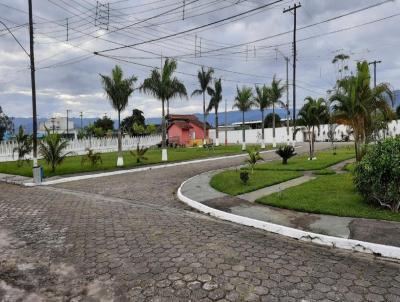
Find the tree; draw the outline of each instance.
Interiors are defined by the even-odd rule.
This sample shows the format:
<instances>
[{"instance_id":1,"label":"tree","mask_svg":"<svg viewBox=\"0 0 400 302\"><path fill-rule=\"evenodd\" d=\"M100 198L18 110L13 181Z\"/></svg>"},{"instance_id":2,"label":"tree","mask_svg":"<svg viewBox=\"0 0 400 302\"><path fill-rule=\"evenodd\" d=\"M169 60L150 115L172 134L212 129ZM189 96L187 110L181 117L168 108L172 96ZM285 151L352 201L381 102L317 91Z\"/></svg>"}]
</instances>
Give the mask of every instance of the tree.
<instances>
[{"instance_id":1,"label":"tree","mask_svg":"<svg viewBox=\"0 0 400 302\"><path fill-rule=\"evenodd\" d=\"M141 87L141 90L146 93L152 95L163 102L162 103L162 160L167 162L168 158L167 156L166 141L166 131L165 108L165 103L171 99L177 97L187 97L187 92L185 87L183 83L175 77L174 78L174 73L177 68L177 64L175 60L166 59L164 65L162 69L162 73L157 69L153 69L149 78L145 79Z\"/></svg>"},{"instance_id":2,"label":"tree","mask_svg":"<svg viewBox=\"0 0 400 302\"><path fill-rule=\"evenodd\" d=\"M339 79L342 79L343 77L349 69L347 62L350 58L350 56L345 54L339 54L335 56L332 61L332 64L337 65L337 71L339 75Z\"/></svg>"},{"instance_id":3,"label":"tree","mask_svg":"<svg viewBox=\"0 0 400 302\"><path fill-rule=\"evenodd\" d=\"M207 91L211 98L208 106L206 111L207 115L214 107L215 113L215 122L216 140L215 142L216 146L219 146L218 119L218 113L219 105L222 100L222 89L221 78L214 82L214 88L208 87L207 86Z\"/></svg>"},{"instance_id":4,"label":"tree","mask_svg":"<svg viewBox=\"0 0 400 302\"><path fill-rule=\"evenodd\" d=\"M311 97L307 97L303 106L298 114L298 121L299 125L302 125L306 127L309 137L309 160L314 159L314 153L315 131L316 126L319 130L320 126L329 116L328 108L324 99L323 98L315 99Z\"/></svg>"},{"instance_id":5,"label":"tree","mask_svg":"<svg viewBox=\"0 0 400 302\"><path fill-rule=\"evenodd\" d=\"M396 114L398 119L400 119L400 105L399 105L396 110Z\"/></svg>"},{"instance_id":6,"label":"tree","mask_svg":"<svg viewBox=\"0 0 400 302\"><path fill-rule=\"evenodd\" d=\"M269 113L265 118L264 120L264 124L266 128L271 128L273 127L273 123L274 115L273 113ZM280 127L281 125L281 117L277 114L275 112L275 125L276 127Z\"/></svg>"},{"instance_id":7,"label":"tree","mask_svg":"<svg viewBox=\"0 0 400 302\"><path fill-rule=\"evenodd\" d=\"M280 100L282 96L283 92L286 88L285 86L280 84L282 80L277 80L275 76L274 76L271 84L270 91L270 99L273 111L272 113L273 115L273 119L272 123L273 129L273 147L276 147L275 132L275 126L276 128L275 121L275 107L278 106L282 107L286 107L284 103Z\"/></svg>"},{"instance_id":8,"label":"tree","mask_svg":"<svg viewBox=\"0 0 400 302\"><path fill-rule=\"evenodd\" d=\"M134 84L137 80L137 77L133 76L129 78L124 79L122 69L117 64L112 71L111 77L107 76L101 75L101 81L107 97L110 101L112 106L118 113L118 155L117 166L123 166L122 145L121 120L120 117L121 112L126 108L128 104L128 100L134 90Z\"/></svg>"},{"instance_id":9,"label":"tree","mask_svg":"<svg viewBox=\"0 0 400 302\"><path fill-rule=\"evenodd\" d=\"M0 107L0 142L3 140L5 132L13 130L12 129L12 122L10 118L3 112L1 106Z\"/></svg>"},{"instance_id":10,"label":"tree","mask_svg":"<svg viewBox=\"0 0 400 302\"><path fill-rule=\"evenodd\" d=\"M239 109L242 113L242 150L246 150L245 133L245 112L251 109L255 104L252 98L252 88L244 86L240 90L238 86L237 89L237 93L233 107Z\"/></svg>"},{"instance_id":11,"label":"tree","mask_svg":"<svg viewBox=\"0 0 400 302\"><path fill-rule=\"evenodd\" d=\"M139 134L134 132L133 127L134 124L142 125L144 128L145 124L145 118L142 110L137 109L133 109L132 111L132 115L127 117L121 121L121 126L123 130L123 131L129 133L129 135L134 136L141 135Z\"/></svg>"},{"instance_id":12,"label":"tree","mask_svg":"<svg viewBox=\"0 0 400 302\"><path fill-rule=\"evenodd\" d=\"M94 120L93 127L96 128L100 128L102 129L104 133L111 130L111 132L114 128L114 121L110 118L106 116L105 116L101 118L100 118L95 121Z\"/></svg>"},{"instance_id":13,"label":"tree","mask_svg":"<svg viewBox=\"0 0 400 302\"><path fill-rule=\"evenodd\" d=\"M29 135L25 133L23 126L19 126L19 130L17 135L16 136L17 148L16 146L13 150L13 158L16 151L18 155L18 160L17 164L18 166L22 166L24 160L28 161L29 160L24 157L27 155L29 155L33 148L32 143L32 136Z\"/></svg>"},{"instance_id":14,"label":"tree","mask_svg":"<svg viewBox=\"0 0 400 302\"><path fill-rule=\"evenodd\" d=\"M263 159L260 154L258 148L252 149L249 148L248 153L249 157L246 161L249 165L251 169L251 173L253 174L254 172L254 168L258 161L262 161Z\"/></svg>"},{"instance_id":15,"label":"tree","mask_svg":"<svg viewBox=\"0 0 400 302\"><path fill-rule=\"evenodd\" d=\"M262 137L261 148L265 150L265 123L266 119L264 119L264 115L265 111L271 104L270 94L271 94L270 88L269 88L265 85L261 86L263 87L257 86L255 86L255 91L256 93L253 99L254 103L257 104L258 107L261 112L262 122Z\"/></svg>"},{"instance_id":16,"label":"tree","mask_svg":"<svg viewBox=\"0 0 400 302\"><path fill-rule=\"evenodd\" d=\"M206 126L207 128L206 117L207 113L206 109L205 94L212 80L212 76L214 72L213 68L208 68L206 71L203 66L198 72L198 80L200 85L200 89L197 89L193 91L192 96L195 95L202 95L203 97L203 108L204 138L204 144L208 143L207 142L207 131Z\"/></svg>"},{"instance_id":17,"label":"tree","mask_svg":"<svg viewBox=\"0 0 400 302\"><path fill-rule=\"evenodd\" d=\"M337 82L337 91L331 96L330 100L332 104L332 116L335 122L349 126L352 130L355 143L356 160L360 161L365 151L364 147L367 143L373 132L373 115L379 112L387 116L391 115L392 111L387 101L388 97L393 103L394 95L388 84L382 83L373 88L370 87L371 80L368 63L365 61L357 63L357 71L355 75L349 76L342 79Z\"/></svg>"},{"instance_id":18,"label":"tree","mask_svg":"<svg viewBox=\"0 0 400 302\"><path fill-rule=\"evenodd\" d=\"M64 152L68 145L68 141L63 139L60 134L56 133L51 133L47 128L46 134L40 142L39 148L39 152L47 164L51 166L51 171L55 173L56 166L61 164L68 155L73 152Z\"/></svg>"}]
</instances>

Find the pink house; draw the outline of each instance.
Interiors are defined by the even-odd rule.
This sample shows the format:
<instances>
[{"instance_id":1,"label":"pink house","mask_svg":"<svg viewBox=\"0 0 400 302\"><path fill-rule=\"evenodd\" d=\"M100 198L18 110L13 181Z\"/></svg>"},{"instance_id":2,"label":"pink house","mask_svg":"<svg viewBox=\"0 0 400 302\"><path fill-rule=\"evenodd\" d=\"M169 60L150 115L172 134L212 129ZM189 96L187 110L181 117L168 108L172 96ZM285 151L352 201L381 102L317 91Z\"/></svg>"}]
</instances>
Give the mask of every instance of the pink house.
<instances>
[{"instance_id":1,"label":"pink house","mask_svg":"<svg viewBox=\"0 0 400 302\"><path fill-rule=\"evenodd\" d=\"M182 145L192 145L195 143L200 142L205 138L204 131L204 126L203 122L199 121L195 115L168 115L168 138L170 143L176 143ZM210 127L207 123L207 134Z\"/></svg>"}]
</instances>

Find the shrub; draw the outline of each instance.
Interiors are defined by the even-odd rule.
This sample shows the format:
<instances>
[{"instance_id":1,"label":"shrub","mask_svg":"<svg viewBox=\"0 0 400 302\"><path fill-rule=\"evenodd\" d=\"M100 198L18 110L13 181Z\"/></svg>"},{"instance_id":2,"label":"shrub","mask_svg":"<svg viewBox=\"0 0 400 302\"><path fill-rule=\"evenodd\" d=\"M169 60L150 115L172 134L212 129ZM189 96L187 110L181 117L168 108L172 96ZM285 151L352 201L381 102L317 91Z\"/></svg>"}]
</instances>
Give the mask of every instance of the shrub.
<instances>
[{"instance_id":1,"label":"shrub","mask_svg":"<svg viewBox=\"0 0 400 302\"><path fill-rule=\"evenodd\" d=\"M380 206L388 208L395 212L399 212L400 204L400 138L389 138L384 141L380 142L368 149L364 157L356 166L354 172L355 177L354 178L355 187L366 200L371 202L378 203Z\"/></svg>"},{"instance_id":2,"label":"shrub","mask_svg":"<svg viewBox=\"0 0 400 302\"><path fill-rule=\"evenodd\" d=\"M64 153L64 152L68 145L68 141L62 139L60 134L56 133L51 134L49 130L46 130L46 135L40 143L39 147L39 151L41 155L47 164L51 166L51 171L54 172L57 166L63 162L67 155L71 154L73 152L68 152Z\"/></svg>"},{"instance_id":3,"label":"shrub","mask_svg":"<svg viewBox=\"0 0 400 302\"><path fill-rule=\"evenodd\" d=\"M288 160L289 159L294 156L296 155L294 147L289 145L284 145L286 146L278 146L280 147L276 150L276 154L278 154L282 159L282 164L286 165Z\"/></svg>"},{"instance_id":4,"label":"shrub","mask_svg":"<svg viewBox=\"0 0 400 302\"><path fill-rule=\"evenodd\" d=\"M103 163L102 162L101 154L97 152L94 152L93 149L87 148L86 151L87 151L86 155L82 157L81 164L82 165L84 165L87 161L91 166L92 167L96 167L99 163Z\"/></svg>"},{"instance_id":5,"label":"shrub","mask_svg":"<svg viewBox=\"0 0 400 302\"><path fill-rule=\"evenodd\" d=\"M24 128L21 126L19 126L19 130L17 135L16 136L17 145L13 150L13 158L16 151L17 155L18 153L18 157L17 166L19 167L23 165L24 161L29 162L29 161L30 160L25 157L30 154L32 150L33 146L32 145L32 136L25 134Z\"/></svg>"},{"instance_id":6,"label":"shrub","mask_svg":"<svg viewBox=\"0 0 400 302\"><path fill-rule=\"evenodd\" d=\"M253 174L255 165L258 161L262 161L264 159L260 156L259 151L256 147L256 149L249 149L248 152L249 158L245 161L250 164L252 174Z\"/></svg>"},{"instance_id":7,"label":"shrub","mask_svg":"<svg viewBox=\"0 0 400 302\"><path fill-rule=\"evenodd\" d=\"M246 171L241 171L240 174L240 179L244 185L248 185L247 184L249 180L249 173Z\"/></svg>"},{"instance_id":8,"label":"shrub","mask_svg":"<svg viewBox=\"0 0 400 302\"><path fill-rule=\"evenodd\" d=\"M149 148L142 146L143 147L139 147L139 143L136 148L136 151L130 151L130 154L134 157L136 158L136 162L139 163L141 163L143 161L148 159L149 158L145 157L145 153L147 152Z\"/></svg>"}]
</instances>

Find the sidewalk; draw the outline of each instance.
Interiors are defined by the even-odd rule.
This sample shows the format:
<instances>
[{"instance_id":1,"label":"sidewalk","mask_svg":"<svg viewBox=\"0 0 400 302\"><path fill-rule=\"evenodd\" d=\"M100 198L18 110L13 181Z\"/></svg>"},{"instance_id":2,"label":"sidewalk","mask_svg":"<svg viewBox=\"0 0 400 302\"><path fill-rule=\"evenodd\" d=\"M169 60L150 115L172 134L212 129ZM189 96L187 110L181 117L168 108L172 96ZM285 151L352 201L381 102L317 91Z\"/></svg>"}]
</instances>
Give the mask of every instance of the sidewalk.
<instances>
[{"instance_id":1,"label":"sidewalk","mask_svg":"<svg viewBox=\"0 0 400 302\"><path fill-rule=\"evenodd\" d=\"M181 189L182 194L187 197L203 204L209 207L229 213L245 217L259 220L310 232L342 238L351 239L392 246L400 247L400 223L394 222L359 218L343 217L306 213L272 207L253 203L255 197L261 194L267 195L275 192L278 186L285 188L289 185L295 185L304 182L305 178L312 178L312 176L307 174L299 178L274 186L269 187L239 196L234 197L215 190L209 184L210 180L214 174L220 173L221 169L201 174L194 177L185 182ZM338 171L346 164L344 162L331 167L332 170Z\"/></svg>"}]
</instances>

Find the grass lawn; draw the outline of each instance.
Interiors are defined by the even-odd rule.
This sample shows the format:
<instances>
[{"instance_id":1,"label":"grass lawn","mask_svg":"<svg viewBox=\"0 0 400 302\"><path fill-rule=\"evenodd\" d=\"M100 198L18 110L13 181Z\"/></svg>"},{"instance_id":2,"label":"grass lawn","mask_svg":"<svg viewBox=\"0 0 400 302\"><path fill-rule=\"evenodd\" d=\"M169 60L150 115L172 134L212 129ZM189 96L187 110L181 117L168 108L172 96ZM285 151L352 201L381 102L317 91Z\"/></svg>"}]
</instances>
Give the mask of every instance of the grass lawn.
<instances>
[{"instance_id":1,"label":"grass lawn","mask_svg":"<svg viewBox=\"0 0 400 302\"><path fill-rule=\"evenodd\" d=\"M65 160L60 166L56 167L56 171L52 173L49 166L43 161L39 159L39 162L44 168L45 177L49 177L57 175L62 175L94 171L113 170L118 169L116 165L117 158L117 154L115 151L110 153L102 153L101 155L103 163L100 165L94 168L87 164L83 166L81 164L81 160L82 156L75 156L67 157ZM169 162L173 162L219 156L242 153L240 145L230 145L224 146L215 147L214 150L209 150L202 148L183 148L169 149L168 154ZM151 149L145 155L148 159L140 163L136 163L136 159L127 151L124 152L124 168L130 168L143 165L161 163L161 149ZM32 163L24 163L24 165L20 167L17 166L17 162L13 161L14 162L0 162L0 173L4 173L32 177Z\"/></svg>"},{"instance_id":2,"label":"grass lawn","mask_svg":"<svg viewBox=\"0 0 400 302\"><path fill-rule=\"evenodd\" d=\"M287 170L296 171L319 170L324 169L345 160L355 157L354 148L349 146L349 147L338 148L336 151L336 155L333 155L332 150L316 152L317 160L308 160L308 154L298 155L293 157L289 159L287 165L282 165L282 161L280 160L257 165L255 169L260 170Z\"/></svg>"},{"instance_id":3,"label":"grass lawn","mask_svg":"<svg viewBox=\"0 0 400 302\"><path fill-rule=\"evenodd\" d=\"M245 186L240 179L240 170L229 170L220 173L213 176L210 182L210 185L217 190L228 194L233 196L249 192L279 183L301 176L302 174L301 172L291 171L268 171L254 170L254 173L249 172L249 181Z\"/></svg>"},{"instance_id":4,"label":"grass lawn","mask_svg":"<svg viewBox=\"0 0 400 302\"><path fill-rule=\"evenodd\" d=\"M370 218L374 219L400 221L400 214L365 203L362 197L355 191L350 172L345 174L341 174L320 176L316 179L295 187L290 188L278 193L263 197L256 201L259 203L289 209L305 212L350 217Z\"/></svg>"}]
</instances>

